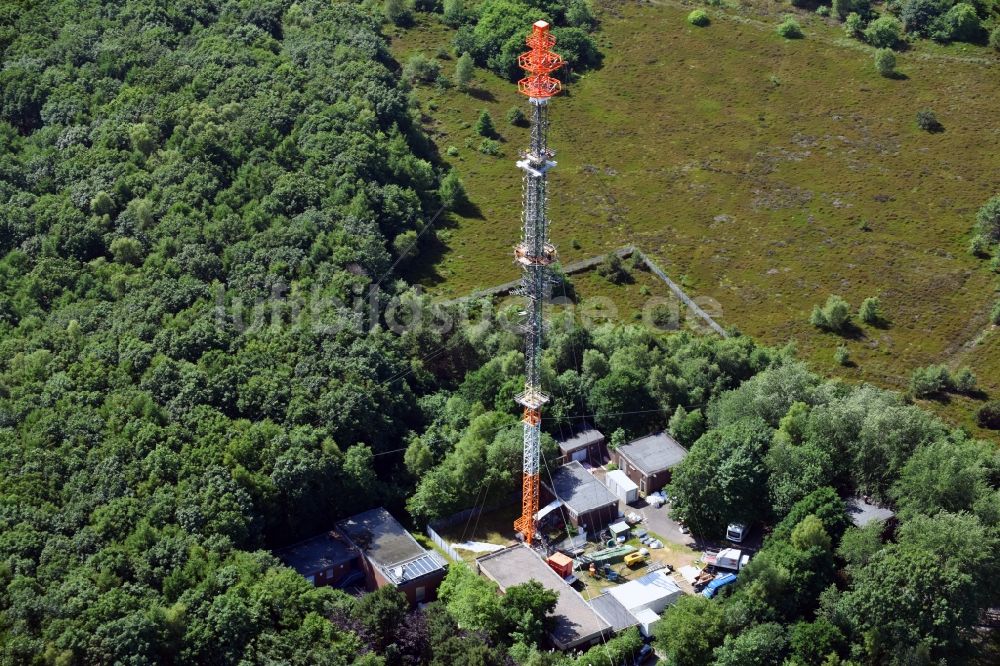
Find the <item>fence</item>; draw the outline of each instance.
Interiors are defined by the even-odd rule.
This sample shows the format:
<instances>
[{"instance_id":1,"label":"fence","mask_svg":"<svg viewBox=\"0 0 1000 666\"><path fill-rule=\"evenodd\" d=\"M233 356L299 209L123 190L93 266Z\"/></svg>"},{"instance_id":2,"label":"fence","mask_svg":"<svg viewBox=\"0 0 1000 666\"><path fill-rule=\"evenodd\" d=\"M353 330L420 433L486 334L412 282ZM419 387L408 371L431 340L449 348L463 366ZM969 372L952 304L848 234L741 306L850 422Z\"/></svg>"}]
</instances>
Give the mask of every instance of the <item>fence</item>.
<instances>
[{"instance_id":1,"label":"fence","mask_svg":"<svg viewBox=\"0 0 1000 666\"><path fill-rule=\"evenodd\" d=\"M728 336L727 332L707 313L699 306L673 281L666 274L656 263L635 246L630 245L618 249L614 253L623 259L635 253L649 269L666 284L671 291L697 316L704 320L711 329L724 338ZM478 291L470 295L447 301L450 305L474 299L507 294L521 286L520 279ZM563 265L563 273L567 275L593 268L605 260L606 254L593 257Z\"/></svg>"},{"instance_id":2,"label":"fence","mask_svg":"<svg viewBox=\"0 0 1000 666\"><path fill-rule=\"evenodd\" d=\"M429 538L451 558L456 561L462 561L462 557L456 552L454 548L429 525L426 525L425 531Z\"/></svg>"},{"instance_id":3,"label":"fence","mask_svg":"<svg viewBox=\"0 0 1000 666\"><path fill-rule=\"evenodd\" d=\"M470 295L447 301L446 304L453 304L481 298L507 294L521 287L522 283L520 279L477 291ZM600 255L562 265L563 274L568 275L583 271L599 265L605 260L607 255ZM620 258L625 259L638 250L632 246L626 246L614 251Z\"/></svg>"},{"instance_id":4,"label":"fence","mask_svg":"<svg viewBox=\"0 0 1000 666\"><path fill-rule=\"evenodd\" d=\"M664 273L661 268L647 256L639 250L636 250L638 256L645 263L649 269L661 279L681 301L685 303L695 314L701 318L717 333L724 338L728 337L728 333L701 308L675 283Z\"/></svg>"},{"instance_id":5,"label":"fence","mask_svg":"<svg viewBox=\"0 0 1000 666\"><path fill-rule=\"evenodd\" d=\"M517 502L520 497L520 493L515 493L490 506L472 507L443 518L433 521L425 527L425 532L435 544L456 561L462 561L463 559L450 544L434 528L441 529L469 521L473 518L477 518L484 513L488 513Z\"/></svg>"}]
</instances>

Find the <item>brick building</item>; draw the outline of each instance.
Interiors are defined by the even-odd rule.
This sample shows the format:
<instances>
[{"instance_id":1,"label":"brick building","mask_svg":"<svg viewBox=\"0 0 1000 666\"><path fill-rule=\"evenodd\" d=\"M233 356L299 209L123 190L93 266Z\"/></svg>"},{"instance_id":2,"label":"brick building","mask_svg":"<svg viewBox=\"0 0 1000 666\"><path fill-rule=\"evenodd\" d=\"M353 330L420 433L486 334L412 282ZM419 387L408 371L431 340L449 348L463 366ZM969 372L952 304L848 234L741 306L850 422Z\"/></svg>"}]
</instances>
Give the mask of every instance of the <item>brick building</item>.
<instances>
[{"instance_id":1,"label":"brick building","mask_svg":"<svg viewBox=\"0 0 1000 666\"><path fill-rule=\"evenodd\" d=\"M330 531L290 545L274 554L285 564L294 569L315 586L331 586L343 588L353 585L363 585L365 580L361 553L342 535L335 531Z\"/></svg>"},{"instance_id":2,"label":"brick building","mask_svg":"<svg viewBox=\"0 0 1000 666\"><path fill-rule=\"evenodd\" d=\"M639 492L643 496L656 491L665 486L670 480L670 470L687 456L687 450L664 431L635 440L612 451L611 459L639 488Z\"/></svg>"},{"instance_id":3,"label":"brick building","mask_svg":"<svg viewBox=\"0 0 1000 666\"><path fill-rule=\"evenodd\" d=\"M383 508L379 507L351 517L338 523L338 529L363 556L362 564L369 590L392 584L403 592L411 604L426 602L436 599L437 588L447 572L447 562L433 550L425 550L402 525Z\"/></svg>"},{"instance_id":4,"label":"brick building","mask_svg":"<svg viewBox=\"0 0 1000 666\"><path fill-rule=\"evenodd\" d=\"M599 481L577 461L573 461L553 471L551 482L542 481L541 496L543 506L556 499L561 500L565 518L578 528L585 528L589 532L598 532L619 516L618 497Z\"/></svg>"}]
</instances>

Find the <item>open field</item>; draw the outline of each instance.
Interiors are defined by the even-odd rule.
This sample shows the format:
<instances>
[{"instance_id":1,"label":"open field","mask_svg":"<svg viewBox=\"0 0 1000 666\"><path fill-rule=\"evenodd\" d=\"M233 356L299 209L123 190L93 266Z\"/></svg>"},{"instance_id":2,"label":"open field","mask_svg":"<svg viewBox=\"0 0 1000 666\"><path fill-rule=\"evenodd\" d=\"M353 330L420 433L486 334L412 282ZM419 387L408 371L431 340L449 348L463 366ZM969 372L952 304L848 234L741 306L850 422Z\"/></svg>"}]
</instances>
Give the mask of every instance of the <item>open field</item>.
<instances>
[{"instance_id":1,"label":"open field","mask_svg":"<svg viewBox=\"0 0 1000 666\"><path fill-rule=\"evenodd\" d=\"M972 366L988 394L1000 393L1000 334L988 325L987 312L996 298L996 276L966 252L974 212L997 190L1000 170L1000 59L981 47L920 44L899 56L900 79L880 78L873 69L871 50L844 37L837 22L800 12L807 38L787 42L773 32L779 18L763 9L737 15L710 8L713 24L700 30L684 22L690 7L672 4L599 3L604 67L581 77L553 105L551 138L559 163L551 179L552 234L565 260L572 261L635 242L693 295L711 296L724 308L719 321L775 345L795 340L801 356L820 372L902 389L914 367L935 363ZM513 85L479 69L473 93L422 87L416 93L423 104L425 126L444 159L458 167L478 213L457 219L442 233L446 251L418 277L427 287L448 298L513 278L510 249L519 232L520 177L512 162L527 133L502 121L508 108L522 103ZM817 331L807 323L811 308L835 292L856 306L867 296L879 295L891 323L885 329L863 326L850 339ZM421 14L417 26L396 36L392 46L400 62L416 51L431 56L449 44L454 32ZM505 139L502 157L487 157L475 152L472 125L481 109L489 109ZM930 406L972 430L975 401L956 397L950 404ZM931 135L915 127L914 116L921 108L933 108L946 131ZM834 348L845 343L855 364L844 368L833 362ZM584 288L594 274L575 277ZM459 149L457 158L444 153L450 145ZM453 60L442 63L450 76Z\"/></svg>"}]
</instances>

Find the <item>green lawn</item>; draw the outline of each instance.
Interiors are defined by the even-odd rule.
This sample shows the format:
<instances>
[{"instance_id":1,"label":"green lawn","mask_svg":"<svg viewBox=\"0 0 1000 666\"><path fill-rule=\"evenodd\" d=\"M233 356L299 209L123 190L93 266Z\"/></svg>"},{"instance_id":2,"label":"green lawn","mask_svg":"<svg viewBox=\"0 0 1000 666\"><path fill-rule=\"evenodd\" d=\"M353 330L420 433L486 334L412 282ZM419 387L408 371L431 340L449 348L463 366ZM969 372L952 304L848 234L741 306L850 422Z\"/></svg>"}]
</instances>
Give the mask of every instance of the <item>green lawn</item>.
<instances>
[{"instance_id":1,"label":"green lawn","mask_svg":"<svg viewBox=\"0 0 1000 666\"><path fill-rule=\"evenodd\" d=\"M633 243L649 254L693 296L710 296L722 304L721 324L735 326L770 344L796 341L801 356L820 372L903 389L913 367L939 362L973 367L988 394L1000 394L1000 339L986 317L997 294L996 277L965 251L974 213L996 191L1000 160L997 102L1000 97L1000 59L982 47L920 44L897 58L905 79L884 79L875 73L870 49L845 38L836 22L800 12L806 38L787 42L773 32L779 18L764 8L739 14L708 8L713 24L697 29L684 21L692 5L599 3L604 66L572 83L552 104L550 141L560 163L550 179L552 234L564 260L572 261ZM520 175L513 162L528 130L505 125L503 116L519 99L512 84L479 69L473 94L422 86L416 93L424 108L424 124L443 158L457 167L479 213L446 221L444 253L414 277L444 298L515 278L510 251L519 234ZM866 296L879 295L892 323L885 330L864 326L848 339L814 330L808 323L810 309L835 292L856 307ZM391 45L400 62L415 51L433 56L455 33L422 13L415 28L400 32ZM489 109L505 138L502 157L486 157L465 145L481 109ZM974 401L958 397L949 404L930 406L971 429ZM946 131L931 135L915 127L914 114L924 107L933 109ZM581 291L617 293L592 273L577 276ZM839 367L832 358L838 344L847 344L855 367ZM621 296L626 319L638 308L635 294ZM445 154L449 145L459 148L456 158ZM442 63L450 76L455 59Z\"/></svg>"}]
</instances>

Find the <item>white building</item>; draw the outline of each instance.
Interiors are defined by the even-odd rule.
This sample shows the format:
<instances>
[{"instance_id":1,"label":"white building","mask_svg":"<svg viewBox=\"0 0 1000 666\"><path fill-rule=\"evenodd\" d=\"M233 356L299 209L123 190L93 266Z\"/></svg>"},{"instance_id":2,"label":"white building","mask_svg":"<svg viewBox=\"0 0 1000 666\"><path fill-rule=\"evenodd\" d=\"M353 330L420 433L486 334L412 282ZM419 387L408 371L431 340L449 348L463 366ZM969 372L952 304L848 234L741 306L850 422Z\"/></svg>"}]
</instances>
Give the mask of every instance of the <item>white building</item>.
<instances>
[{"instance_id":1,"label":"white building","mask_svg":"<svg viewBox=\"0 0 1000 666\"><path fill-rule=\"evenodd\" d=\"M630 504L638 500L638 485L631 480L625 473L620 470L614 470L607 473L605 479L605 483L611 491L615 493L625 504Z\"/></svg>"}]
</instances>

